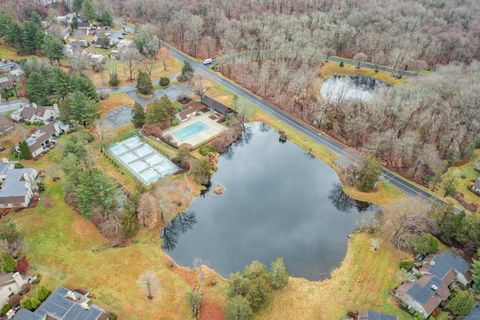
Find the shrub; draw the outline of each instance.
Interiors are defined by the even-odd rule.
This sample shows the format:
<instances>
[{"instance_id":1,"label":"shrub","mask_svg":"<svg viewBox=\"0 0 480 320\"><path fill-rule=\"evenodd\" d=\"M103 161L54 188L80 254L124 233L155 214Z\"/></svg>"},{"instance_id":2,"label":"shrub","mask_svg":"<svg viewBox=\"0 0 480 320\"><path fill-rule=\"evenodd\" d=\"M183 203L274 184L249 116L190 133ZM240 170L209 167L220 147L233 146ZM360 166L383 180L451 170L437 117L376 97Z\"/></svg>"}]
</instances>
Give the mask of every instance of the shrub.
<instances>
[{"instance_id":1,"label":"shrub","mask_svg":"<svg viewBox=\"0 0 480 320\"><path fill-rule=\"evenodd\" d=\"M33 293L32 292L32 297L41 302L42 302L50 295L51 291L50 289L45 286L41 285L42 286L37 287Z\"/></svg>"},{"instance_id":2,"label":"shrub","mask_svg":"<svg viewBox=\"0 0 480 320\"><path fill-rule=\"evenodd\" d=\"M13 259L11 255L5 252L1 254L1 271L7 273L15 271L17 265L15 260Z\"/></svg>"},{"instance_id":3,"label":"shrub","mask_svg":"<svg viewBox=\"0 0 480 320\"><path fill-rule=\"evenodd\" d=\"M10 304L6 303L5 306L4 304L1 310L1 314L3 315L7 315L6 314L11 308Z\"/></svg>"},{"instance_id":4,"label":"shrub","mask_svg":"<svg viewBox=\"0 0 480 320\"><path fill-rule=\"evenodd\" d=\"M339 67L344 67L344 63L342 60L339 64Z\"/></svg>"},{"instance_id":5,"label":"shrub","mask_svg":"<svg viewBox=\"0 0 480 320\"><path fill-rule=\"evenodd\" d=\"M403 270L410 271L414 266L414 261L410 260L403 260L405 261L400 261L399 267L401 268L399 269L405 269Z\"/></svg>"},{"instance_id":6,"label":"shrub","mask_svg":"<svg viewBox=\"0 0 480 320\"><path fill-rule=\"evenodd\" d=\"M282 257L278 257L275 261L272 262L271 267L270 278L271 284L274 289L279 289L284 287L288 284L289 276L289 275L285 267L285 265Z\"/></svg>"},{"instance_id":7,"label":"shrub","mask_svg":"<svg viewBox=\"0 0 480 320\"><path fill-rule=\"evenodd\" d=\"M181 123L180 122L179 120L175 118L175 120L174 118L171 122L171 126L177 126Z\"/></svg>"},{"instance_id":8,"label":"shrub","mask_svg":"<svg viewBox=\"0 0 480 320\"><path fill-rule=\"evenodd\" d=\"M170 84L170 79L166 77L161 77L159 81L159 84L162 86L166 86Z\"/></svg>"},{"instance_id":9,"label":"shrub","mask_svg":"<svg viewBox=\"0 0 480 320\"><path fill-rule=\"evenodd\" d=\"M419 253L425 255L434 253L439 250L438 249L438 240L430 234L425 234L427 235L419 236L413 236L408 239L407 238L407 243L411 250L412 249L414 252Z\"/></svg>"},{"instance_id":10,"label":"shrub","mask_svg":"<svg viewBox=\"0 0 480 320\"><path fill-rule=\"evenodd\" d=\"M473 295L465 291L461 291L454 296L448 304L448 306L455 315L460 316L466 316L470 311L475 303L475 300Z\"/></svg>"},{"instance_id":11,"label":"shrub","mask_svg":"<svg viewBox=\"0 0 480 320\"><path fill-rule=\"evenodd\" d=\"M228 300L229 301L225 311L225 320L249 320L253 318L253 311L245 297L240 296L236 296Z\"/></svg>"},{"instance_id":12,"label":"shrub","mask_svg":"<svg viewBox=\"0 0 480 320\"><path fill-rule=\"evenodd\" d=\"M26 297L28 298L24 298L20 303L20 306L31 311L34 311L41 303L41 302L34 298L32 298Z\"/></svg>"},{"instance_id":13,"label":"shrub","mask_svg":"<svg viewBox=\"0 0 480 320\"><path fill-rule=\"evenodd\" d=\"M216 148L210 145L204 145L199 148L199 152L202 156L206 156L209 153L213 152L217 152Z\"/></svg>"},{"instance_id":14,"label":"shrub","mask_svg":"<svg viewBox=\"0 0 480 320\"><path fill-rule=\"evenodd\" d=\"M15 162L15 169L20 169L25 167L21 164L22 163L17 162L16 164Z\"/></svg>"},{"instance_id":15,"label":"shrub","mask_svg":"<svg viewBox=\"0 0 480 320\"><path fill-rule=\"evenodd\" d=\"M118 86L119 85L119 81L118 76L116 73L111 73L113 74L110 74L109 84L114 87Z\"/></svg>"}]
</instances>

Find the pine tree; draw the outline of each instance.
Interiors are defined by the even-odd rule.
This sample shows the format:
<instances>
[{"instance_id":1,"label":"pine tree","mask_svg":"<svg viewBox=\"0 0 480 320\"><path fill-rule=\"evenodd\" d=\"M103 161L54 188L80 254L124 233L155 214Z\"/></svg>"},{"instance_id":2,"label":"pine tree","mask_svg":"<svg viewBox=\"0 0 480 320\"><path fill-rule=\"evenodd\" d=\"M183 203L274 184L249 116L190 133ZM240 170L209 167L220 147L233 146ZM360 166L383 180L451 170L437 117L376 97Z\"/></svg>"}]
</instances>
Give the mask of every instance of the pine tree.
<instances>
[{"instance_id":1,"label":"pine tree","mask_svg":"<svg viewBox=\"0 0 480 320\"><path fill-rule=\"evenodd\" d=\"M97 102L99 101L99 98L97 94L96 88L91 79L86 76L82 74L79 76L72 77L71 83L72 82L73 89L83 93L90 99Z\"/></svg>"},{"instance_id":2,"label":"pine tree","mask_svg":"<svg viewBox=\"0 0 480 320\"><path fill-rule=\"evenodd\" d=\"M91 22L95 20L96 18L96 13L91 0L84 0L82 6L82 11L84 18Z\"/></svg>"},{"instance_id":3,"label":"pine tree","mask_svg":"<svg viewBox=\"0 0 480 320\"><path fill-rule=\"evenodd\" d=\"M288 272L287 271L282 257L278 257L275 261L272 262L271 267L270 278L272 286L275 289L279 289L284 287L287 285L289 278Z\"/></svg>"},{"instance_id":4,"label":"pine tree","mask_svg":"<svg viewBox=\"0 0 480 320\"><path fill-rule=\"evenodd\" d=\"M65 99L72 90L71 78L70 75L59 68L53 68L51 71L50 83L57 100L62 101Z\"/></svg>"},{"instance_id":5,"label":"pine tree","mask_svg":"<svg viewBox=\"0 0 480 320\"><path fill-rule=\"evenodd\" d=\"M381 173L381 166L373 157L369 157L364 160L362 169L360 171L360 179L358 189L363 192L367 192L372 191Z\"/></svg>"},{"instance_id":6,"label":"pine tree","mask_svg":"<svg viewBox=\"0 0 480 320\"><path fill-rule=\"evenodd\" d=\"M73 121L78 123L88 128L99 115L98 107L98 103L86 96L83 92L75 91L72 96L69 102L69 121Z\"/></svg>"},{"instance_id":7,"label":"pine tree","mask_svg":"<svg viewBox=\"0 0 480 320\"><path fill-rule=\"evenodd\" d=\"M33 54L37 52L41 48L43 41L44 34L39 16L33 13L31 19L24 24L22 36L22 49L25 53L29 54Z\"/></svg>"},{"instance_id":8,"label":"pine tree","mask_svg":"<svg viewBox=\"0 0 480 320\"><path fill-rule=\"evenodd\" d=\"M188 61L184 61L184 63L181 72L182 76L189 78L193 73L193 69Z\"/></svg>"},{"instance_id":9,"label":"pine tree","mask_svg":"<svg viewBox=\"0 0 480 320\"><path fill-rule=\"evenodd\" d=\"M6 252L3 252L0 257L1 259L1 271L5 273L9 273L15 271L17 264L15 260L13 259L11 255Z\"/></svg>"},{"instance_id":10,"label":"pine tree","mask_svg":"<svg viewBox=\"0 0 480 320\"><path fill-rule=\"evenodd\" d=\"M57 38L50 35L46 35L43 40L43 43L41 49L42 49L42 53L51 61L49 62L57 61L57 62L64 57L64 46L62 41L61 41Z\"/></svg>"},{"instance_id":11,"label":"pine tree","mask_svg":"<svg viewBox=\"0 0 480 320\"><path fill-rule=\"evenodd\" d=\"M81 11L83 3L83 0L74 0L72 6L74 10L74 11L78 12Z\"/></svg>"},{"instance_id":12,"label":"pine tree","mask_svg":"<svg viewBox=\"0 0 480 320\"><path fill-rule=\"evenodd\" d=\"M43 105L48 105L49 101L48 97L49 93L48 83L43 76L36 72L32 72L27 79L26 84L26 90L27 96L31 102L34 102Z\"/></svg>"},{"instance_id":13,"label":"pine tree","mask_svg":"<svg viewBox=\"0 0 480 320\"><path fill-rule=\"evenodd\" d=\"M472 288L473 286L473 288L477 293L480 292L480 260L478 259L473 259L473 261L471 269L471 274L473 282ZM480 248L478 252L477 251L477 256L479 256L480 254Z\"/></svg>"},{"instance_id":14,"label":"pine tree","mask_svg":"<svg viewBox=\"0 0 480 320\"><path fill-rule=\"evenodd\" d=\"M103 26L111 26L113 20L108 11L102 11L101 15L100 16L100 22L101 22Z\"/></svg>"},{"instance_id":15,"label":"pine tree","mask_svg":"<svg viewBox=\"0 0 480 320\"><path fill-rule=\"evenodd\" d=\"M78 27L78 19L76 15L72 18L71 27L72 30L76 30Z\"/></svg>"},{"instance_id":16,"label":"pine tree","mask_svg":"<svg viewBox=\"0 0 480 320\"><path fill-rule=\"evenodd\" d=\"M145 123L145 112L143 107L137 102L135 102L132 112L133 116L132 117L132 122L136 128L138 128L142 127Z\"/></svg>"},{"instance_id":17,"label":"pine tree","mask_svg":"<svg viewBox=\"0 0 480 320\"><path fill-rule=\"evenodd\" d=\"M152 93L153 89L152 81L151 80L147 72L141 71L139 71L138 78L137 86L138 90L141 94L148 95Z\"/></svg>"},{"instance_id":18,"label":"pine tree","mask_svg":"<svg viewBox=\"0 0 480 320\"><path fill-rule=\"evenodd\" d=\"M32 155L27 142L25 141L23 141L19 143L19 149L20 157L27 160L32 158Z\"/></svg>"}]
</instances>

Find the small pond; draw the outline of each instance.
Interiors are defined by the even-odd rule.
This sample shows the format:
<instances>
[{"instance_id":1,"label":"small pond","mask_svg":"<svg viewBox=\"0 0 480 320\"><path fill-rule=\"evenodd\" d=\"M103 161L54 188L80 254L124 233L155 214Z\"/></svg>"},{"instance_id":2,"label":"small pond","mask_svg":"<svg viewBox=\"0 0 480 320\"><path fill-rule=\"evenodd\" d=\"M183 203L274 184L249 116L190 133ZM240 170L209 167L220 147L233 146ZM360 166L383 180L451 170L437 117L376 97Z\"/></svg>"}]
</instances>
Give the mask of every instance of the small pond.
<instances>
[{"instance_id":1,"label":"small pond","mask_svg":"<svg viewBox=\"0 0 480 320\"><path fill-rule=\"evenodd\" d=\"M325 80L322 85L320 91L322 97L327 100L340 100L338 99L354 100L371 101L374 97L375 91L388 89L388 85L381 81L365 76L334 76Z\"/></svg>"},{"instance_id":2,"label":"small pond","mask_svg":"<svg viewBox=\"0 0 480 320\"><path fill-rule=\"evenodd\" d=\"M361 212L368 209L368 204L352 200L343 191L336 173L328 166L291 142L281 143L278 135L272 128L260 123L248 124L242 138L220 157L217 171L211 179L211 188L193 202L189 209L162 231L164 248L175 261L183 266L194 267L201 263L207 264L227 278L230 273L243 270L244 266L256 259L268 266L278 256L283 256L290 275L316 280L327 278L331 270L339 265L346 253L347 237L361 217ZM223 195L217 195L213 190L218 183L225 188Z\"/></svg>"}]
</instances>

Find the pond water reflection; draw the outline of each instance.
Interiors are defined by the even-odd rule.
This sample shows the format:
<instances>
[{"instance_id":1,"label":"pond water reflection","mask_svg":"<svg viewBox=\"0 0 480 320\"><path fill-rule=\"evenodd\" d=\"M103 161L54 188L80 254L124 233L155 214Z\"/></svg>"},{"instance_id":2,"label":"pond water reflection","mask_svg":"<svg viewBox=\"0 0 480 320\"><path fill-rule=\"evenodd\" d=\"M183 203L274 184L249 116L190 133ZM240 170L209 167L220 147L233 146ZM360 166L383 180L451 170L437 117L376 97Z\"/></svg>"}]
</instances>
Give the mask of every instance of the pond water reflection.
<instances>
[{"instance_id":1,"label":"pond water reflection","mask_svg":"<svg viewBox=\"0 0 480 320\"><path fill-rule=\"evenodd\" d=\"M211 185L221 184L225 189L224 195L216 195L211 188L195 200L187 211L176 219L162 231L164 247L175 261L184 266L191 267L200 262L208 265L224 276L242 269L255 258L268 265L278 256L283 256L290 275L316 280L328 277L332 268L337 267L345 256L348 235L355 227L363 212L369 208L369 204L353 200L344 193L336 174L332 169L291 142L280 143L278 134L268 126L258 123L248 124L242 138L219 158L218 170L212 178Z\"/></svg>"}]
</instances>

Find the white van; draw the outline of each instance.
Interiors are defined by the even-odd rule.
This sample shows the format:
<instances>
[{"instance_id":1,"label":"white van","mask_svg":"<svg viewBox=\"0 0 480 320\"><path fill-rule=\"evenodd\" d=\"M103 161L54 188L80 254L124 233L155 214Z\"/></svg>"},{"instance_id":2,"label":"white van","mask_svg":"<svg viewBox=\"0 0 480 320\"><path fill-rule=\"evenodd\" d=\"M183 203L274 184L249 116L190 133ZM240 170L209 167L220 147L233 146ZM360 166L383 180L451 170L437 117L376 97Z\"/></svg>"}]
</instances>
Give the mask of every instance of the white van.
<instances>
[{"instance_id":1,"label":"white van","mask_svg":"<svg viewBox=\"0 0 480 320\"><path fill-rule=\"evenodd\" d=\"M212 63L213 61L213 59L209 58L203 61L203 65L208 65Z\"/></svg>"}]
</instances>

